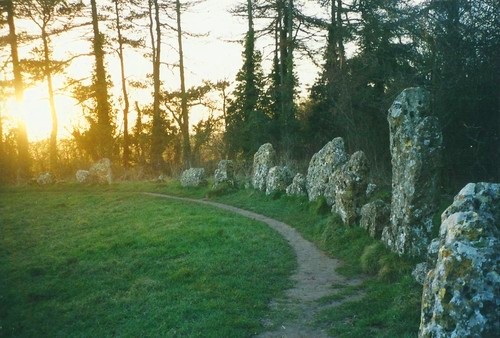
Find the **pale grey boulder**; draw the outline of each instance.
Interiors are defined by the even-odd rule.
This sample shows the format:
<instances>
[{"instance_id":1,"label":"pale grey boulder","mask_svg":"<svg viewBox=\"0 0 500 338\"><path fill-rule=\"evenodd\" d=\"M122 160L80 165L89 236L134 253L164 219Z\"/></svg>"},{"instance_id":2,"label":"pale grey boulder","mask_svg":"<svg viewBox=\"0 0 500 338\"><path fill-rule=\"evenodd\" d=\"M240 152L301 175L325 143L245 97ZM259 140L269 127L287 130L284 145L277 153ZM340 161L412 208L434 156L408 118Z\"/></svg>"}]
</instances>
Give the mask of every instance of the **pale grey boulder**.
<instances>
[{"instance_id":1,"label":"pale grey boulder","mask_svg":"<svg viewBox=\"0 0 500 338\"><path fill-rule=\"evenodd\" d=\"M470 183L461 190L450 207L442 215L442 223L440 229L438 254L435 266L428 274L424 286L419 337L498 337L500 332L500 278L499 274L500 252L500 183Z\"/></svg>"},{"instance_id":2,"label":"pale grey boulder","mask_svg":"<svg viewBox=\"0 0 500 338\"><path fill-rule=\"evenodd\" d=\"M383 229L389 224L390 210L390 206L381 200L376 200L371 202L364 205L361 209L361 213L360 226L366 230L372 238L380 239L382 234Z\"/></svg>"},{"instance_id":3,"label":"pale grey boulder","mask_svg":"<svg viewBox=\"0 0 500 338\"><path fill-rule=\"evenodd\" d=\"M284 166L273 166L269 171L266 180L266 195L270 195L277 192L285 192L287 187L291 184L293 179L293 175L291 171L288 167Z\"/></svg>"},{"instance_id":4,"label":"pale grey boulder","mask_svg":"<svg viewBox=\"0 0 500 338\"><path fill-rule=\"evenodd\" d=\"M361 150L352 155L348 161L335 171L330 177L328 185L331 185L335 190L334 203L332 207L332 211L340 215L345 225L351 226L355 224L359 221L360 211L362 204L366 197L366 191L368 183L368 178L369 170L368 161L365 155Z\"/></svg>"},{"instance_id":5,"label":"pale grey boulder","mask_svg":"<svg viewBox=\"0 0 500 338\"><path fill-rule=\"evenodd\" d=\"M43 172L45 173L41 173L37 178L37 184L40 185L51 185L55 183L55 179L54 175L50 172Z\"/></svg>"},{"instance_id":6,"label":"pale grey boulder","mask_svg":"<svg viewBox=\"0 0 500 338\"><path fill-rule=\"evenodd\" d=\"M111 162L108 158L103 158L92 165L89 170L89 178L92 183L105 184L111 184L113 179L112 171Z\"/></svg>"},{"instance_id":7,"label":"pale grey boulder","mask_svg":"<svg viewBox=\"0 0 500 338\"><path fill-rule=\"evenodd\" d=\"M327 143L319 152L318 152L311 158L308 169L306 179L306 187L309 199L311 202L321 196L324 196L325 190L327 187L329 179L333 172L348 160L348 156L345 151L345 147L343 139L338 137Z\"/></svg>"},{"instance_id":8,"label":"pale grey boulder","mask_svg":"<svg viewBox=\"0 0 500 338\"><path fill-rule=\"evenodd\" d=\"M90 172L87 170L78 170L75 175L76 179L77 182L81 184L91 183L90 182Z\"/></svg>"},{"instance_id":9,"label":"pale grey boulder","mask_svg":"<svg viewBox=\"0 0 500 338\"><path fill-rule=\"evenodd\" d=\"M422 88L407 88L396 99L389 110L388 119L390 130L390 145L392 168L392 193L390 225L383 230L382 241L393 251L399 254L407 254L411 256L425 256L427 247L430 243L433 223L432 219L434 214L437 210L439 194L439 174L441 165L442 133L437 118L430 115L430 94Z\"/></svg>"},{"instance_id":10,"label":"pale grey boulder","mask_svg":"<svg viewBox=\"0 0 500 338\"><path fill-rule=\"evenodd\" d=\"M266 143L261 146L258 151L254 154L253 169L252 184L255 189L262 191L266 191L267 181L267 176L270 169L275 166L276 158L276 153L271 143Z\"/></svg>"},{"instance_id":11,"label":"pale grey boulder","mask_svg":"<svg viewBox=\"0 0 500 338\"><path fill-rule=\"evenodd\" d=\"M297 173L294 177L291 184L286 188L286 194L290 196L307 196L306 182L306 178L303 174Z\"/></svg>"},{"instance_id":12,"label":"pale grey boulder","mask_svg":"<svg viewBox=\"0 0 500 338\"><path fill-rule=\"evenodd\" d=\"M235 186L236 182L234 172L234 168L233 161L229 160L220 160L215 170L214 175L214 189L222 184L225 184L231 186Z\"/></svg>"},{"instance_id":13,"label":"pale grey boulder","mask_svg":"<svg viewBox=\"0 0 500 338\"><path fill-rule=\"evenodd\" d=\"M197 187L204 186L208 183L207 182L205 175L205 169L203 168L190 168L182 172L180 180L181 186L186 187Z\"/></svg>"}]
</instances>

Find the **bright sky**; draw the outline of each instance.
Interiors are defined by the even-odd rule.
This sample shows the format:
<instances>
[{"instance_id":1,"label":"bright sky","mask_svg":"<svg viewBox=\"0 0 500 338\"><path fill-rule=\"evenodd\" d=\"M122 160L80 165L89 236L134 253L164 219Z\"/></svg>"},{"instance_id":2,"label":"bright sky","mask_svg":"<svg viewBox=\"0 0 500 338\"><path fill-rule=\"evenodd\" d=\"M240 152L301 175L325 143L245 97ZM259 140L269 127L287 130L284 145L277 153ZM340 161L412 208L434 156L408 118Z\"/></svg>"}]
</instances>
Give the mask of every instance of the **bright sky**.
<instances>
[{"instance_id":1,"label":"bright sky","mask_svg":"<svg viewBox=\"0 0 500 338\"><path fill-rule=\"evenodd\" d=\"M187 87L201 84L202 80L225 80L234 81L236 73L242 65L241 55L243 46L235 41L243 39L247 25L245 19L231 15L228 10L241 1L206 0L206 2L194 8L182 17L184 31L195 33L209 33L208 37L192 37L183 39L184 49ZM42 83L25 91L25 117L30 141L40 140L50 136L51 123L46 84ZM66 93L59 91L56 97L56 104L59 122L59 138L68 137L74 125L81 121L81 108L75 105L75 101ZM144 82L146 73L151 73L151 62L142 57L143 51L136 52L126 51L126 70L128 79ZM86 52L90 49L90 42L74 37L68 37L64 39L54 39L54 56L65 54L67 50ZM90 57L76 59L66 71L72 78L83 78L91 75L94 60ZM318 71L311 63L297 60L297 71L301 84L304 88L314 81ZM112 91L115 102L120 95L119 61L114 54L107 54L107 69L113 80L115 87ZM167 89L176 90L180 87L177 71L164 66L161 75ZM150 103L152 88L144 91L129 88L131 102ZM162 48L164 62L177 62L177 53L165 43ZM199 109L191 112L190 122L195 123L208 116L208 112ZM259 41L257 47L265 56L270 54L272 50L268 41ZM56 76L55 81L55 88L62 88L65 80L63 76ZM7 104L7 109L12 116L15 109L12 99ZM20 52L21 58L30 51L21 47ZM129 118L133 125L135 115L132 111ZM23 23L18 21L18 32L22 29ZM318 12L322 9L310 7L312 11ZM168 41L164 42L175 44L176 40ZM105 27L101 22L101 31ZM121 126L120 119L117 126Z\"/></svg>"}]
</instances>

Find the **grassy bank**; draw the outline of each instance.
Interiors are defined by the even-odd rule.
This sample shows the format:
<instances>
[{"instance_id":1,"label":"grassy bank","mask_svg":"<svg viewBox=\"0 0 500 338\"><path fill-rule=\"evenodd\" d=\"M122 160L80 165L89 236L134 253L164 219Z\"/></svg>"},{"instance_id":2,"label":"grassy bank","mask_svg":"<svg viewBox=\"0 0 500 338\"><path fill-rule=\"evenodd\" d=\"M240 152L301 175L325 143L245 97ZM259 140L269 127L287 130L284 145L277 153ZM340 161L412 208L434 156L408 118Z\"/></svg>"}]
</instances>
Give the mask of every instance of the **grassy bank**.
<instances>
[{"instance_id":1,"label":"grassy bank","mask_svg":"<svg viewBox=\"0 0 500 338\"><path fill-rule=\"evenodd\" d=\"M211 208L143 196L134 191L165 189L152 184L127 184L108 187L82 187L67 185L50 187L12 188L0 192L0 336L33 337L80 336L84 337L135 336L246 337L262 330L260 320L268 311L268 302L289 286L288 278L295 265L293 253L284 241L271 230L262 224Z\"/></svg>"}]
</instances>

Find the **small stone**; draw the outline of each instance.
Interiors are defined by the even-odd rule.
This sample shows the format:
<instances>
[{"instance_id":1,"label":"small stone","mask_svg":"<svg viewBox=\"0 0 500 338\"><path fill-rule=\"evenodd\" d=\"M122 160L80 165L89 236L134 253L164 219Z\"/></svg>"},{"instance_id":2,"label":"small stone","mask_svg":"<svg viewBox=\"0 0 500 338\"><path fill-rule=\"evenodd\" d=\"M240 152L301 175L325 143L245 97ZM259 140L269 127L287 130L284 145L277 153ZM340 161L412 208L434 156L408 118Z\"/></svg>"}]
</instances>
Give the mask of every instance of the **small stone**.
<instances>
[{"instance_id":1,"label":"small stone","mask_svg":"<svg viewBox=\"0 0 500 338\"><path fill-rule=\"evenodd\" d=\"M292 183L286 188L286 194L290 196L296 195L297 196L307 196L306 182L306 178L303 174L297 173L293 179Z\"/></svg>"},{"instance_id":2,"label":"small stone","mask_svg":"<svg viewBox=\"0 0 500 338\"><path fill-rule=\"evenodd\" d=\"M180 178L181 186L186 187L198 187L203 186L207 184L207 181L205 177L205 169L203 168L192 168L185 170L181 175L181 180Z\"/></svg>"},{"instance_id":3,"label":"small stone","mask_svg":"<svg viewBox=\"0 0 500 338\"><path fill-rule=\"evenodd\" d=\"M270 169L267 176L266 180L267 184L266 185L266 195L270 195L276 192L285 192L287 187L291 184L293 175L288 167L275 166Z\"/></svg>"},{"instance_id":4,"label":"small stone","mask_svg":"<svg viewBox=\"0 0 500 338\"><path fill-rule=\"evenodd\" d=\"M76 181L81 184L91 183L90 182L90 172L87 170L78 170L76 173Z\"/></svg>"},{"instance_id":5,"label":"small stone","mask_svg":"<svg viewBox=\"0 0 500 338\"><path fill-rule=\"evenodd\" d=\"M112 174L111 161L107 158L103 158L97 162L92 165L89 170L90 181L93 183L104 184L112 184Z\"/></svg>"},{"instance_id":6,"label":"small stone","mask_svg":"<svg viewBox=\"0 0 500 338\"><path fill-rule=\"evenodd\" d=\"M427 275L430 270L429 266L427 262L421 262L423 263L418 263L412 272L412 275L417 282L421 285L424 285Z\"/></svg>"},{"instance_id":7,"label":"small stone","mask_svg":"<svg viewBox=\"0 0 500 338\"><path fill-rule=\"evenodd\" d=\"M382 234L383 229L389 224L390 206L381 200L376 200L371 202L364 205L361 209L361 215L360 226L368 231L369 235L373 238L380 239Z\"/></svg>"},{"instance_id":8,"label":"small stone","mask_svg":"<svg viewBox=\"0 0 500 338\"><path fill-rule=\"evenodd\" d=\"M367 198L371 198L377 190L377 185L373 183L368 183L365 194Z\"/></svg>"},{"instance_id":9,"label":"small stone","mask_svg":"<svg viewBox=\"0 0 500 338\"><path fill-rule=\"evenodd\" d=\"M39 175L37 179L37 184L40 185L51 185L55 183L55 179L53 174L49 172L44 172Z\"/></svg>"},{"instance_id":10,"label":"small stone","mask_svg":"<svg viewBox=\"0 0 500 338\"><path fill-rule=\"evenodd\" d=\"M221 160L218 165L214 173L214 183L213 187L215 188L222 184L226 184L230 186L234 186L236 181L235 182L234 169L233 162L230 160Z\"/></svg>"}]
</instances>

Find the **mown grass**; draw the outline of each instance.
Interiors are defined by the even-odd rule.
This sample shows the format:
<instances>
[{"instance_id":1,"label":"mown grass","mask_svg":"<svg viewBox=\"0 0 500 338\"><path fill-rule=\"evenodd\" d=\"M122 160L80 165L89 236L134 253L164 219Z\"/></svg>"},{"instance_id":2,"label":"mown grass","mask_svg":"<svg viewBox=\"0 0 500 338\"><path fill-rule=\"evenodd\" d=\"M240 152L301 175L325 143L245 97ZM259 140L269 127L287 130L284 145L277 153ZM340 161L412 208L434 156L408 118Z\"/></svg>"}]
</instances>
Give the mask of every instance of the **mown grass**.
<instances>
[{"instance_id":1,"label":"mown grass","mask_svg":"<svg viewBox=\"0 0 500 338\"><path fill-rule=\"evenodd\" d=\"M303 236L334 257L342 259L344 265L338 270L347 277L366 280L360 286L343 288L337 295L322 301L325 303L338 301L354 293L359 293L365 296L343 303L337 307L325 310L317 317L316 325L328 328L330 335L342 337L416 337L419 325L422 287L414 281L410 274L417 261L392 254L377 241L369 237L365 231L358 227L345 227L338 216L325 211L321 200L309 203L305 198L282 196L267 196L252 189L242 189L237 191L231 190L225 194L219 193L212 199L260 213L283 221L295 227ZM145 186L144 189L199 198L211 195L209 187L184 190L175 181L167 184Z\"/></svg>"},{"instance_id":2,"label":"mown grass","mask_svg":"<svg viewBox=\"0 0 500 338\"><path fill-rule=\"evenodd\" d=\"M208 207L150 197L136 193L143 190L181 193L177 185L142 183L131 183L100 187L82 187L70 184L50 187L8 188L0 192L0 337L63 337L74 336L91 337L120 336L245 337L263 330L260 320L268 313L268 303L291 285L288 278L295 265L293 252L283 239L263 224ZM205 192L196 190L181 190L184 195L199 197Z\"/></svg>"}]
</instances>

